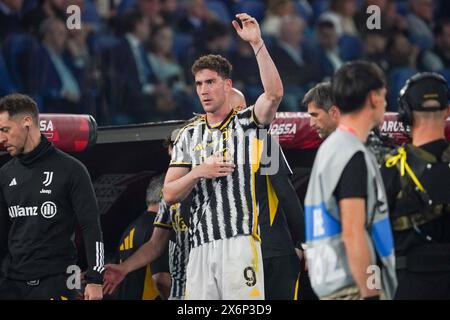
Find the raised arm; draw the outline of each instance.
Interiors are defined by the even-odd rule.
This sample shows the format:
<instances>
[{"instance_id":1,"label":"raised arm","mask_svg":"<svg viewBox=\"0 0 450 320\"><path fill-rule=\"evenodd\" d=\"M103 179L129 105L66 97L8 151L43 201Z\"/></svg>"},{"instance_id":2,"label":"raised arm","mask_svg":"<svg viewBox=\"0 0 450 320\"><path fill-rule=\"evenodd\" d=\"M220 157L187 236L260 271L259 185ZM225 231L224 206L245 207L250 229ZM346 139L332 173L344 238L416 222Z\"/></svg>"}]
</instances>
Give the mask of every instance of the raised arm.
<instances>
[{"instance_id":1,"label":"raised arm","mask_svg":"<svg viewBox=\"0 0 450 320\"><path fill-rule=\"evenodd\" d=\"M259 25L255 18L252 17L245 13L235 15L237 19L241 20L242 24L242 29L239 25L237 21L233 21L232 23L238 34L243 40L249 42L253 49L256 57L264 90L264 92L257 100L255 104L255 115L259 123L264 124L270 124L274 117L283 96L283 85L277 69L261 37L261 33Z\"/></svg>"}]
</instances>

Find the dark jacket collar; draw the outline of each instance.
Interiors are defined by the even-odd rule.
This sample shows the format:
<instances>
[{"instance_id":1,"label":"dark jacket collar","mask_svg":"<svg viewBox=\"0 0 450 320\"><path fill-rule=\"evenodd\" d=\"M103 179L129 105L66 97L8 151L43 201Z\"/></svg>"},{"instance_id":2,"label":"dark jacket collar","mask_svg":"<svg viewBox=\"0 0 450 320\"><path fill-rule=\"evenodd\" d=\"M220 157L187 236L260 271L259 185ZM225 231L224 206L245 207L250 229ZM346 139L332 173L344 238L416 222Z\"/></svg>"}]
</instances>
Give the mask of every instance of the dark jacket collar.
<instances>
[{"instance_id":1,"label":"dark jacket collar","mask_svg":"<svg viewBox=\"0 0 450 320\"><path fill-rule=\"evenodd\" d=\"M34 163L44 157L54 152L55 148L51 142L49 142L47 138L43 135L41 135L41 140L39 144L30 152L25 154L18 155L17 157L21 164L28 166Z\"/></svg>"}]
</instances>

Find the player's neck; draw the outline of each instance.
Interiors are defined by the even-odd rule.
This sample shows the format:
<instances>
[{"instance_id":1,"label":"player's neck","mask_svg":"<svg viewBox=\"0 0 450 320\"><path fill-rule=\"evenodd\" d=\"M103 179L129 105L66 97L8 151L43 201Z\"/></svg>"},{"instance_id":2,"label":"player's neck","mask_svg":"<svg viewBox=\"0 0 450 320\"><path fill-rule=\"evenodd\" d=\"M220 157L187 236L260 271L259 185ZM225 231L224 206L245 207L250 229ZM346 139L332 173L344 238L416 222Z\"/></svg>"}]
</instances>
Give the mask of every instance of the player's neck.
<instances>
[{"instance_id":1,"label":"player's neck","mask_svg":"<svg viewBox=\"0 0 450 320\"><path fill-rule=\"evenodd\" d=\"M207 121L209 126L212 127L216 126L223 122L227 116L228 116L231 111L231 106L230 108L229 104L225 104L225 105L215 112L207 113Z\"/></svg>"}]
</instances>

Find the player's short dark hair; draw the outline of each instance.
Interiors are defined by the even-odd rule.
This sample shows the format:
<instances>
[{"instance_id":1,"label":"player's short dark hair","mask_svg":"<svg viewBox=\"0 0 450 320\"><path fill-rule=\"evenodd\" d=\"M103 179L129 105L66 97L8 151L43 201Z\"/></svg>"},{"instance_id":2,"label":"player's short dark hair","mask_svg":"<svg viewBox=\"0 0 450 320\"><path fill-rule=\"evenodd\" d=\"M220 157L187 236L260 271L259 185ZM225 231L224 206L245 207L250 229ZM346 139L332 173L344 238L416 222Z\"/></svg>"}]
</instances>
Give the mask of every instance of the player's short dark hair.
<instances>
[{"instance_id":1,"label":"player's short dark hair","mask_svg":"<svg viewBox=\"0 0 450 320\"><path fill-rule=\"evenodd\" d=\"M343 114L350 113L362 109L369 93L373 90L376 90L384 88L386 84L383 71L374 63L363 61L353 61L345 64L336 72L332 79L333 100Z\"/></svg>"},{"instance_id":2,"label":"player's short dark hair","mask_svg":"<svg viewBox=\"0 0 450 320\"><path fill-rule=\"evenodd\" d=\"M22 94L14 93L16 94L11 94L7 95L0 99L0 112L8 112L10 117L15 117L16 115L23 114L30 115L35 123L38 123L39 113L38 108L36 102L30 97L26 95Z\"/></svg>"},{"instance_id":3,"label":"player's short dark hair","mask_svg":"<svg viewBox=\"0 0 450 320\"><path fill-rule=\"evenodd\" d=\"M232 66L228 60L220 55L209 54L209 55L202 56L195 61L191 69L193 75L195 76L197 72L202 70L207 69L217 72L223 79L231 79Z\"/></svg>"},{"instance_id":4,"label":"player's short dark hair","mask_svg":"<svg viewBox=\"0 0 450 320\"><path fill-rule=\"evenodd\" d=\"M309 90L305 95L302 102L303 106L306 110L309 103L314 102L318 108L328 111L330 110L334 103L333 100L333 96L331 84L330 82L321 82L314 87Z\"/></svg>"}]
</instances>

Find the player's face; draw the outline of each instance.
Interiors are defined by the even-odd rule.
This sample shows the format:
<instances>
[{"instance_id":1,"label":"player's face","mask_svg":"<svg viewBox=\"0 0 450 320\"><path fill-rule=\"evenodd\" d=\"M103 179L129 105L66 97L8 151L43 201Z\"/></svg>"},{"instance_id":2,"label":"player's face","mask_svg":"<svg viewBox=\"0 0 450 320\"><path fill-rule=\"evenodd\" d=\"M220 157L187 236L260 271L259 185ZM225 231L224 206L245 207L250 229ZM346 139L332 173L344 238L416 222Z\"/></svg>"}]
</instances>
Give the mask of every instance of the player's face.
<instances>
[{"instance_id":1,"label":"player's face","mask_svg":"<svg viewBox=\"0 0 450 320\"><path fill-rule=\"evenodd\" d=\"M308 113L310 116L310 126L315 130L316 130L320 138L324 139L330 135L335 130L337 125L334 121L330 113L320 108L319 109L315 103L316 102L312 102L307 105Z\"/></svg>"},{"instance_id":2,"label":"player's face","mask_svg":"<svg viewBox=\"0 0 450 320\"><path fill-rule=\"evenodd\" d=\"M195 78L196 90L204 110L207 113L214 113L226 106L225 102L228 95L231 89L231 80L227 79L223 79L217 72L208 69L204 69L199 71L195 74Z\"/></svg>"},{"instance_id":3,"label":"player's face","mask_svg":"<svg viewBox=\"0 0 450 320\"><path fill-rule=\"evenodd\" d=\"M28 133L27 127L23 125L20 121L10 117L8 112L0 112L0 141L4 146L6 150L11 156L15 156L19 155L23 152Z\"/></svg>"}]
</instances>

